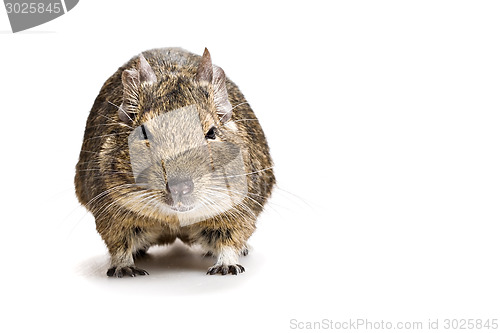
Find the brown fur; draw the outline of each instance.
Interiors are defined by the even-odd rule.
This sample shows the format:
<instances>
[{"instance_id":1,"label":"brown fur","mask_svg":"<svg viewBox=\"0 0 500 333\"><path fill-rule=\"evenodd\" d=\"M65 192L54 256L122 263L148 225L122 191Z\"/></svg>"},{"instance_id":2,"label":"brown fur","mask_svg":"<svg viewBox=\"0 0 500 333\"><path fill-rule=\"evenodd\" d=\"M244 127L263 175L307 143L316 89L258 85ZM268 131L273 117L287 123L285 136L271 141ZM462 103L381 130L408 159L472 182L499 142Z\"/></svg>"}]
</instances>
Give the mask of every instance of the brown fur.
<instances>
[{"instance_id":1,"label":"brown fur","mask_svg":"<svg viewBox=\"0 0 500 333\"><path fill-rule=\"evenodd\" d=\"M235 274L244 271L243 267L233 260L228 261L223 258L225 250L247 253L246 242L255 230L256 219L270 195L275 182L269 150L264 134L256 117L243 95L232 81L226 79L227 97L233 108L231 117L237 127L236 133L226 129L217 110L213 83L198 79L211 73L198 74L201 57L180 49L153 49L142 53L158 80L146 85L133 80L151 79L139 69L142 61L136 56L117 70L105 83L95 101L87 121L83 144L76 170L75 181L76 193L80 202L94 215L97 229L107 245L111 258L111 265L108 276L147 274L144 270L135 267L133 255L146 251L150 246L172 243L177 237L189 244L198 243L218 258L217 263L209 269L208 273ZM193 103L201 110L200 117L205 133L215 123L219 140L236 144L241 150L245 167L248 193L242 202L226 212L203 221L182 227L175 216L168 216L134 197L138 192L131 170L127 139L132 130L152 117ZM138 85L139 89L135 93L127 91L127 81ZM121 106L134 117L130 122L117 109ZM137 68L139 73L134 79L132 70ZM196 165L185 165L195 169Z\"/></svg>"}]
</instances>

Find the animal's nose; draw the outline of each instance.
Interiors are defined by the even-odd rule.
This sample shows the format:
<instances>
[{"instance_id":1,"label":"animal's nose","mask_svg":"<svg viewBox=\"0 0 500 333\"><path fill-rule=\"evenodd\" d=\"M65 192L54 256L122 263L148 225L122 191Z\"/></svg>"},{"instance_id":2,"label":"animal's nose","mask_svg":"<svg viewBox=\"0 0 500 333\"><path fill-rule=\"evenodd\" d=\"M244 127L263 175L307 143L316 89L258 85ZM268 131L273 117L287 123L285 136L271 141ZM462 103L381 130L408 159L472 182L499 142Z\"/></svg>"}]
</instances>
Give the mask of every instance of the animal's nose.
<instances>
[{"instance_id":1,"label":"animal's nose","mask_svg":"<svg viewBox=\"0 0 500 333\"><path fill-rule=\"evenodd\" d=\"M167 182L167 190L173 195L186 195L192 193L194 188L194 185L191 179L172 179Z\"/></svg>"}]
</instances>

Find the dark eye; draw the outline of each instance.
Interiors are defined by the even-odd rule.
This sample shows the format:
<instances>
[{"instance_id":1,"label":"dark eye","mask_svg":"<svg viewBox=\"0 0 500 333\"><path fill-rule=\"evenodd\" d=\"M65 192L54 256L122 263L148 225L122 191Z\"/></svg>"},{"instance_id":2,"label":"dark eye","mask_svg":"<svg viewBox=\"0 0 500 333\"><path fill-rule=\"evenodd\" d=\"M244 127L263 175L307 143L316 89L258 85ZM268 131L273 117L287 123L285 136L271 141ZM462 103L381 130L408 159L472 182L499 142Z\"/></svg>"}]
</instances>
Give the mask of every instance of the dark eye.
<instances>
[{"instance_id":1,"label":"dark eye","mask_svg":"<svg viewBox=\"0 0 500 333\"><path fill-rule=\"evenodd\" d=\"M148 140L148 137L145 126L143 125L141 125L142 137L143 140Z\"/></svg>"},{"instance_id":2,"label":"dark eye","mask_svg":"<svg viewBox=\"0 0 500 333\"><path fill-rule=\"evenodd\" d=\"M206 132L205 138L208 139L214 140L216 139L215 128L216 127L211 127L207 133Z\"/></svg>"}]
</instances>

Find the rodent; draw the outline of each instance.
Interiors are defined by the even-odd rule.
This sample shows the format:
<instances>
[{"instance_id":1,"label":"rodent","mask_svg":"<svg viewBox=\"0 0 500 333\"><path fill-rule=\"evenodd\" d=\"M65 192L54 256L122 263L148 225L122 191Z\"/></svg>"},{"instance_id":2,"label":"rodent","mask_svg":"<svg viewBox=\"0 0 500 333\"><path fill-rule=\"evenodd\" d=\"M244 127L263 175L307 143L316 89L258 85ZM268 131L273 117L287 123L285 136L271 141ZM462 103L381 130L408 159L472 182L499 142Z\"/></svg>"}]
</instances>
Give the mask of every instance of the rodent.
<instances>
[{"instance_id":1,"label":"rodent","mask_svg":"<svg viewBox=\"0 0 500 333\"><path fill-rule=\"evenodd\" d=\"M208 268L207 274L237 274L246 271L239 263L239 257L248 253L247 241L256 229L256 220L271 194L276 181L273 171L273 165L265 135L253 111L238 87L226 77L223 69L212 64L208 49L200 56L178 48L163 48L145 51L134 57L115 72L102 86L88 117L75 177L75 188L78 199L95 217L96 228L107 246L111 259L107 275L116 277L146 275L146 271L135 266L134 259L143 254L152 246L170 244L178 238L187 244L198 244L216 258L214 265Z\"/></svg>"}]
</instances>

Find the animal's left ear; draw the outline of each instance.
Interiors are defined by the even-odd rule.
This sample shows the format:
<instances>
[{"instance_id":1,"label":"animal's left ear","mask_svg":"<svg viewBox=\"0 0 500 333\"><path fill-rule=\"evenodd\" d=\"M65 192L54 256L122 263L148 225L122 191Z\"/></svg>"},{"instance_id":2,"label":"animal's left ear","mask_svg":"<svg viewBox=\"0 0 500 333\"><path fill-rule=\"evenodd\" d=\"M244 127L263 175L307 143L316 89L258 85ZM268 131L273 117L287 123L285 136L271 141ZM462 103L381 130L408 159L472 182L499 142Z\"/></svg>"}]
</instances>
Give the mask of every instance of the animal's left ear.
<instances>
[{"instance_id":1,"label":"animal's left ear","mask_svg":"<svg viewBox=\"0 0 500 333\"><path fill-rule=\"evenodd\" d=\"M139 56L139 62L138 66L140 77L140 82L143 83L152 84L157 82L157 78L153 70L150 65L145 58L142 53Z\"/></svg>"},{"instance_id":2,"label":"animal's left ear","mask_svg":"<svg viewBox=\"0 0 500 333\"><path fill-rule=\"evenodd\" d=\"M206 81L212 83L214 91L214 100L218 114L222 123L228 122L232 115L232 107L229 101L226 86L226 77L224 71L219 66L213 66L209 52L206 47L197 70L197 79L200 81Z\"/></svg>"}]
</instances>

